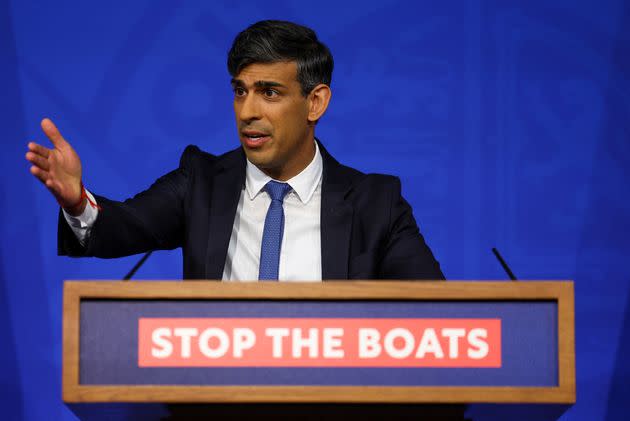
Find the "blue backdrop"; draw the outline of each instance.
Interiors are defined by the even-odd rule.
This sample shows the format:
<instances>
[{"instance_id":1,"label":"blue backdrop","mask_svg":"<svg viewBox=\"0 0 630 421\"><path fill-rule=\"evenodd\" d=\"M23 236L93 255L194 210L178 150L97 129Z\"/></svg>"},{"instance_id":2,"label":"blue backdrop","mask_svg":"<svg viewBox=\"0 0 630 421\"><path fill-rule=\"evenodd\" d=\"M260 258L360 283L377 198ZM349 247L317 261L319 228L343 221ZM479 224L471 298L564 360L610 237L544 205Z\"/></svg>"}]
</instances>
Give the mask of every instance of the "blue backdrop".
<instances>
[{"instance_id":1,"label":"blue backdrop","mask_svg":"<svg viewBox=\"0 0 630 421\"><path fill-rule=\"evenodd\" d=\"M398 174L421 228L449 279L505 279L489 248L498 246L520 279L575 279L578 402L562 420L622 420L628 407L630 335L630 274L627 265L630 255L630 9L624 0L591 1L469 0L364 2L202 1L49 2L6 0L0 2L1 141L0 228L0 321L1 393L3 420L71 420L75 418L61 401L61 339L62 283L63 279L120 278L138 257L109 261L56 257L57 206L50 195L30 174L24 156L28 140L45 141L38 124L45 115L52 118L83 159L85 184L97 193L122 199L146 187L160 175L176 167L183 148L191 142L218 154L238 145L225 57L235 33L263 17L293 20L313 27L335 55L332 104L318 128L318 135L339 161L366 171ZM137 275L142 278L181 278L181 252L157 252Z\"/></svg>"}]
</instances>

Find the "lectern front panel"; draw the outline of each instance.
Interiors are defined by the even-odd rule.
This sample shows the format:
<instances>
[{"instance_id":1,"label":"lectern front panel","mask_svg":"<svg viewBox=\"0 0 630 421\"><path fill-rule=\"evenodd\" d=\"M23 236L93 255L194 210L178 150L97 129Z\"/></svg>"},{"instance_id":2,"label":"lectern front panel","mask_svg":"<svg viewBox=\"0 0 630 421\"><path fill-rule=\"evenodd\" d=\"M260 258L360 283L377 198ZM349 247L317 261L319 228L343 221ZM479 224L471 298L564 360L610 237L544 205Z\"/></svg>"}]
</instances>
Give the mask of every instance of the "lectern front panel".
<instances>
[{"instance_id":1,"label":"lectern front panel","mask_svg":"<svg viewBox=\"0 0 630 421\"><path fill-rule=\"evenodd\" d=\"M365 282L285 283L143 282L67 282L64 291L64 340L63 395L66 402L212 402L479 403L572 403L575 399L573 288L572 282Z\"/></svg>"},{"instance_id":2,"label":"lectern front panel","mask_svg":"<svg viewBox=\"0 0 630 421\"><path fill-rule=\"evenodd\" d=\"M451 301L268 301L114 300L85 300L81 302L80 385L123 385L127 384L180 385L408 386L557 386L557 304L550 301L471 302Z\"/></svg>"}]
</instances>

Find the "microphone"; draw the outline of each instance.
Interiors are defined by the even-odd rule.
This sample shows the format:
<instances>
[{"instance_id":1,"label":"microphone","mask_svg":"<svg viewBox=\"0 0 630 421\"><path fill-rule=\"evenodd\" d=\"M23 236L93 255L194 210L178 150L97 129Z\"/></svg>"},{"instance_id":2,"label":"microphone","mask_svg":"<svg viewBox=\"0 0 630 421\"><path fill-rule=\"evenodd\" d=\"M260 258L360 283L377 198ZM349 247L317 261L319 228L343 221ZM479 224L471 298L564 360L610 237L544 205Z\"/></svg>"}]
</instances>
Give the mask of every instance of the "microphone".
<instances>
[{"instance_id":1,"label":"microphone","mask_svg":"<svg viewBox=\"0 0 630 421\"><path fill-rule=\"evenodd\" d=\"M139 268L140 268L153 252L153 250L151 250L143 255L143 256L135 265L131 270L122 280L123 281L129 281L133 276Z\"/></svg>"},{"instance_id":2,"label":"microphone","mask_svg":"<svg viewBox=\"0 0 630 421\"><path fill-rule=\"evenodd\" d=\"M497 249L493 247L492 251L500 263L504 270L512 281L517 281L516 277L502 257Z\"/></svg>"}]
</instances>

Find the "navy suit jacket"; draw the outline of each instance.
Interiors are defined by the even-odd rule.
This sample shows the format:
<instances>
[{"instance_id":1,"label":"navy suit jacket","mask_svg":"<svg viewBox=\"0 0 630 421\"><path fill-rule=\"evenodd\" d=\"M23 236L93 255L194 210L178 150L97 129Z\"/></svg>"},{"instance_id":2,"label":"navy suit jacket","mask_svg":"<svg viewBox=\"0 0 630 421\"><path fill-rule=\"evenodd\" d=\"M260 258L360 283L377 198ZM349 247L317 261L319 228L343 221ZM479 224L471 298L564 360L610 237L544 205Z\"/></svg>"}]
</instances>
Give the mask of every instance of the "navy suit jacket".
<instances>
[{"instance_id":1,"label":"navy suit jacket","mask_svg":"<svg viewBox=\"0 0 630 421\"><path fill-rule=\"evenodd\" d=\"M114 258L157 249L183 248L183 278L188 279L221 279L237 206L245 178L246 159L243 150L239 148L220 156L209 154L192 145L187 147L182 155L179 168L158 179L149 189L122 203L95 195L101 209L85 247L81 246L60 212L58 232L58 251L60 255ZM321 210L321 244L322 280L363 279L444 279L438 264L419 231L408 203L402 198L399 179L393 176L366 174L338 163L320 144L323 163Z\"/></svg>"}]
</instances>

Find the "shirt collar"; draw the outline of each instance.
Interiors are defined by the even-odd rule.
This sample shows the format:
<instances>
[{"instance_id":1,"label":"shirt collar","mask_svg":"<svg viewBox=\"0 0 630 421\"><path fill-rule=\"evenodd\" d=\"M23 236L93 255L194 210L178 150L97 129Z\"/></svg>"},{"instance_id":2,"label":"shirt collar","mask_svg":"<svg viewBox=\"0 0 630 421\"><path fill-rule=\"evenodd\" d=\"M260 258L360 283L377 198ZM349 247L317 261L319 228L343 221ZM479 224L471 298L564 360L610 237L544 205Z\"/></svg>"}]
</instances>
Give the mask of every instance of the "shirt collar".
<instances>
[{"instance_id":1,"label":"shirt collar","mask_svg":"<svg viewBox=\"0 0 630 421\"><path fill-rule=\"evenodd\" d=\"M309 202L321 180L323 171L323 160L317 142L315 142L315 155L311 163L298 174L287 181L297 195L300 201L304 204ZM272 178L265 174L247 159L246 168L246 179L245 186L250 200L253 200L262 191L265 186Z\"/></svg>"}]
</instances>

